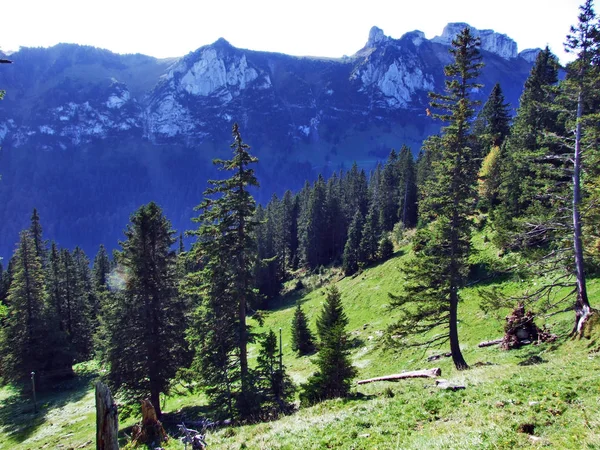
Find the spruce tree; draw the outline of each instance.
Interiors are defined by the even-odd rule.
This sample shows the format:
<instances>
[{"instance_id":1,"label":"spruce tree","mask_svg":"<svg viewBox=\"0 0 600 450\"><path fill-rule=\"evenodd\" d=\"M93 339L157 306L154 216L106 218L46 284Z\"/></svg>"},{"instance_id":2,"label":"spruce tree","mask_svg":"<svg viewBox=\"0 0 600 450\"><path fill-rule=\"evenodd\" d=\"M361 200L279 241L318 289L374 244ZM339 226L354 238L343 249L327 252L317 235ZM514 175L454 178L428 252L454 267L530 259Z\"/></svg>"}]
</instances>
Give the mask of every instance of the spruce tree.
<instances>
[{"instance_id":1,"label":"spruce tree","mask_svg":"<svg viewBox=\"0 0 600 450\"><path fill-rule=\"evenodd\" d=\"M482 66L479 50L479 41L466 26L454 39L450 51L454 61L445 68L446 80L445 94L431 94L432 107L440 109L444 112L434 116L450 123L442 131L438 156L433 164L433 177L427 181L423 189L420 214L430 220L430 226L418 230L413 247L416 257L406 269L407 277L403 294L392 297L392 305L400 309L402 319L390 328L390 335L399 336L404 343L416 333L427 331L435 327L444 325L448 327L448 333L433 339L450 341L450 348L455 367L460 370L468 368L459 346L457 313L459 300L459 288L463 286L468 272L468 257L470 249L471 225L470 221L474 206L476 173L478 166L474 153L473 137L469 133L470 123L474 113L475 102L470 99L470 93L481 86L476 81Z\"/></svg>"},{"instance_id":2,"label":"spruce tree","mask_svg":"<svg viewBox=\"0 0 600 450\"><path fill-rule=\"evenodd\" d=\"M299 302L297 302L291 326L291 335L292 339L291 344L292 350L301 356L311 353L314 349L314 339L307 322L306 316Z\"/></svg>"},{"instance_id":3,"label":"spruce tree","mask_svg":"<svg viewBox=\"0 0 600 450\"><path fill-rule=\"evenodd\" d=\"M159 393L167 393L178 369L185 365L187 353L185 337L186 319L183 302L178 295L176 287L176 253L170 248L175 242L174 233L169 222L155 203L150 203L141 207L133 214L125 232L126 241L120 242L122 249L119 261L127 270L128 275L123 292L109 298L113 301L104 311L109 340L106 356L109 367L108 382L129 400L138 400L148 396L160 418L161 413Z\"/></svg>"},{"instance_id":4,"label":"spruce tree","mask_svg":"<svg viewBox=\"0 0 600 450\"><path fill-rule=\"evenodd\" d=\"M343 256L343 270L346 275L351 275L357 272L359 268L359 258L360 244L362 236L362 231L364 224L364 220L360 210L357 210L351 223L348 232L348 237L345 246Z\"/></svg>"},{"instance_id":5,"label":"spruce tree","mask_svg":"<svg viewBox=\"0 0 600 450\"><path fill-rule=\"evenodd\" d=\"M92 271L93 285L96 292L100 292L108 289L108 279L111 269L111 264L105 246L101 244L97 253L94 260Z\"/></svg>"},{"instance_id":6,"label":"spruce tree","mask_svg":"<svg viewBox=\"0 0 600 450\"><path fill-rule=\"evenodd\" d=\"M330 398L347 397L350 392L352 380L356 375L356 370L352 365L350 358L350 347L349 336L345 329L348 323L341 301L341 294L335 285L328 290L323 309L317 321L317 326L320 343L316 364L318 369L302 387L302 391L300 396L302 403L311 404Z\"/></svg>"},{"instance_id":7,"label":"spruce tree","mask_svg":"<svg viewBox=\"0 0 600 450\"><path fill-rule=\"evenodd\" d=\"M30 234L34 241L35 250L36 254L40 259L42 266L45 266L47 253L46 243L43 238L43 232L41 224L39 215L36 209L34 207L31 219L31 224L29 230Z\"/></svg>"},{"instance_id":8,"label":"spruce tree","mask_svg":"<svg viewBox=\"0 0 600 450\"><path fill-rule=\"evenodd\" d=\"M260 400L263 410L267 408L267 413L269 417L276 416L280 413L287 413L291 408L291 402L295 389L290 379L285 370L281 357L277 342L277 337L273 331L271 329L261 338L259 352L257 358L256 374L258 379L257 383L260 395Z\"/></svg>"},{"instance_id":9,"label":"spruce tree","mask_svg":"<svg viewBox=\"0 0 600 450\"><path fill-rule=\"evenodd\" d=\"M372 204L365 220L360 241L358 255L358 263L359 267L364 267L378 259L378 249L380 237L381 236L376 205Z\"/></svg>"},{"instance_id":10,"label":"spruce tree","mask_svg":"<svg viewBox=\"0 0 600 450\"><path fill-rule=\"evenodd\" d=\"M305 213L304 227L301 233L300 243L302 259L305 266L310 269L314 269L319 266L327 263L327 222L326 199L326 186L323 178L320 174L310 193Z\"/></svg>"},{"instance_id":11,"label":"spruce tree","mask_svg":"<svg viewBox=\"0 0 600 450\"><path fill-rule=\"evenodd\" d=\"M489 96L478 117L475 127L480 129L474 131L475 135L481 133L481 137L484 142L484 148L486 152L493 147L500 147L510 132L510 105L506 103L500 84L496 82Z\"/></svg>"},{"instance_id":12,"label":"spruce tree","mask_svg":"<svg viewBox=\"0 0 600 450\"><path fill-rule=\"evenodd\" d=\"M200 224L198 229L189 233L198 237L189 254L190 259L201 264L202 269L186 276L185 291L187 295L195 295L200 301L193 326L192 337L196 350L196 366L213 405L224 410L230 415L250 416L254 413L256 396L248 363L247 348L250 336L246 318L248 305L254 301L256 295L253 270L256 258L256 249L253 234L257 224L254 218L256 206L248 188L258 187L258 182L250 165L258 161L248 152L249 146L243 142L238 126L234 124L232 132L234 140L232 160L214 160L221 168L233 172L230 178L210 181L212 187L205 191L205 199L197 208L202 213L194 220Z\"/></svg>"},{"instance_id":13,"label":"spruce tree","mask_svg":"<svg viewBox=\"0 0 600 450\"><path fill-rule=\"evenodd\" d=\"M407 146L403 145L398 156L398 170L399 174L398 185L398 220L402 223L404 228L414 228L417 223L417 198L416 169L415 164L411 150Z\"/></svg>"},{"instance_id":14,"label":"spruce tree","mask_svg":"<svg viewBox=\"0 0 600 450\"><path fill-rule=\"evenodd\" d=\"M7 305L7 314L4 321L4 325L0 330L0 347L3 355L0 361L3 379L10 381L21 381L30 377L31 372L35 372L38 379L42 376L57 377L71 374L71 360L58 333L57 320L53 307L47 303L45 274L39 258L36 253L35 241L28 231L20 233L20 239L15 254L12 272L12 281L8 292Z\"/></svg>"}]
</instances>

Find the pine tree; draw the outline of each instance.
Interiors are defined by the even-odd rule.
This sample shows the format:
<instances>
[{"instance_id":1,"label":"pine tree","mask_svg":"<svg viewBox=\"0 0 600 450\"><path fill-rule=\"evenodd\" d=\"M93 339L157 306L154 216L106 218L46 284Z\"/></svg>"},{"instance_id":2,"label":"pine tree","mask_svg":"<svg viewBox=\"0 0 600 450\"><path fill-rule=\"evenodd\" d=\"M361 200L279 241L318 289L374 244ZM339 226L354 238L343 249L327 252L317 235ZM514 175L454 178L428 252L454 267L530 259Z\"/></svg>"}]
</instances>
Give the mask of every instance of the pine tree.
<instances>
[{"instance_id":1,"label":"pine tree","mask_svg":"<svg viewBox=\"0 0 600 450\"><path fill-rule=\"evenodd\" d=\"M327 297L321 313L317 321L317 326L320 343L316 364L318 369L302 387L302 392L300 396L302 403L309 404L335 397L347 397L350 392L352 379L356 376L356 369L351 365L349 335L344 328L349 324L341 303L341 295L337 287L333 285L327 293Z\"/></svg>"},{"instance_id":2,"label":"pine tree","mask_svg":"<svg viewBox=\"0 0 600 450\"><path fill-rule=\"evenodd\" d=\"M529 235L521 228L531 221L532 216L538 216L537 222L550 222L548 216L557 212L548 194L564 186L564 171L561 167L561 159L557 155L556 143L548 141L547 136L554 134L562 134L562 127L558 126L557 114L551 107L557 97L552 87L557 83L559 63L547 46L538 56L524 87L519 106L510 134L500 153L500 184L498 188L498 207L494 210L493 221L497 231L496 244L505 247L535 247L546 244L551 238L545 227L535 227L535 232ZM515 243L515 234L522 236L527 241L520 243Z\"/></svg>"},{"instance_id":3,"label":"pine tree","mask_svg":"<svg viewBox=\"0 0 600 450\"><path fill-rule=\"evenodd\" d=\"M399 190L398 156L393 148L382 171L379 192L381 204L379 210L380 214L379 225L382 231L391 231L398 218Z\"/></svg>"},{"instance_id":4,"label":"pine tree","mask_svg":"<svg viewBox=\"0 0 600 450\"><path fill-rule=\"evenodd\" d=\"M327 244L326 240L327 236L326 186L323 178L320 174L310 193L305 213L306 217L303 229L301 233L300 244L302 259L305 266L310 269L314 269L327 262Z\"/></svg>"},{"instance_id":5,"label":"pine tree","mask_svg":"<svg viewBox=\"0 0 600 450\"><path fill-rule=\"evenodd\" d=\"M111 263L105 248L103 244L101 244L97 253L94 260L92 271L93 284L95 292L100 292L108 289L108 279L111 269Z\"/></svg>"},{"instance_id":6,"label":"pine tree","mask_svg":"<svg viewBox=\"0 0 600 450\"><path fill-rule=\"evenodd\" d=\"M408 147L403 145L398 156L398 171L399 175L398 184L398 211L397 215L404 228L414 228L417 223L417 199L416 168L412 153Z\"/></svg>"},{"instance_id":7,"label":"pine tree","mask_svg":"<svg viewBox=\"0 0 600 450\"><path fill-rule=\"evenodd\" d=\"M484 148L486 152L493 147L500 147L510 132L510 105L506 103L500 84L496 83L478 117L475 127L481 128L478 130L474 130L474 134L481 134L481 137L484 142Z\"/></svg>"},{"instance_id":8,"label":"pine tree","mask_svg":"<svg viewBox=\"0 0 600 450\"><path fill-rule=\"evenodd\" d=\"M11 283L8 294L8 309L4 324L0 331L0 347L3 355L0 361L3 379L10 381L21 381L30 377L31 372L36 372L36 379L44 375L52 377L71 374L71 360L66 352L55 327L57 324L54 312L46 300L45 274L40 259L36 254L35 241L28 231L20 233L20 238L14 259Z\"/></svg>"},{"instance_id":9,"label":"pine tree","mask_svg":"<svg viewBox=\"0 0 600 450\"><path fill-rule=\"evenodd\" d=\"M257 361L256 374L258 378L258 387L261 397L260 401L263 409L267 408L268 416L273 416L272 410L276 411L275 417L280 413L287 413L291 408L291 402L295 389L290 379L285 370L277 344L277 338L274 331L270 330L261 338L259 353L257 357Z\"/></svg>"},{"instance_id":10,"label":"pine tree","mask_svg":"<svg viewBox=\"0 0 600 450\"><path fill-rule=\"evenodd\" d=\"M195 295L201 299L193 327L193 341L196 347L196 365L210 399L216 407L225 409L229 415L251 416L255 411L255 393L248 364L247 347L250 337L246 318L248 305L254 301L255 292L253 268L256 260L256 250L253 235L257 225L254 219L255 203L248 189L259 185L253 172L249 165L258 162L248 151L249 146L242 141L238 126L234 123L232 148L234 153L231 160L214 160L215 164L233 172L230 178L210 182L212 187L205 191L205 200L197 207L202 213L194 221L201 223L198 229L190 233L199 237L190 252L190 258L202 266L202 270L188 275L184 291L189 295Z\"/></svg>"},{"instance_id":11,"label":"pine tree","mask_svg":"<svg viewBox=\"0 0 600 450\"><path fill-rule=\"evenodd\" d=\"M159 394L169 392L170 384L178 369L185 365L187 352L185 337L186 321L183 302L176 293L176 253L170 248L175 242L174 233L169 222L155 202L141 207L133 214L125 232L126 240L120 243L122 248L120 263L128 269L128 277L123 292L111 298L113 303L106 308L106 319L109 341L106 358L110 368L108 379L112 386L130 400L140 399L149 396L159 418L161 414Z\"/></svg>"},{"instance_id":12,"label":"pine tree","mask_svg":"<svg viewBox=\"0 0 600 450\"><path fill-rule=\"evenodd\" d=\"M362 234L359 246L358 257L358 263L359 267L364 267L378 259L378 251L380 236L381 236L376 205L372 204L370 208L363 227Z\"/></svg>"},{"instance_id":13,"label":"pine tree","mask_svg":"<svg viewBox=\"0 0 600 450\"><path fill-rule=\"evenodd\" d=\"M457 313L459 298L459 288L463 286L468 270L468 258L470 247L470 217L474 207L475 193L474 189L478 163L475 159L473 141L469 129L475 103L468 97L472 90L481 86L475 82L482 66L479 53L479 39L473 37L468 27L460 32L452 42L451 53L455 61L445 68L446 80L446 94L431 94L432 107L441 109L446 112L434 116L450 123L442 131L440 154L433 164L433 177L424 185L420 213L431 222L429 226L418 231L414 243L415 258L406 269L408 279L404 287L404 294L392 297L392 305L400 309L402 313L402 319L389 329L391 334L402 337L404 342L415 333L429 330L440 325L448 325L448 334L434 338L438 340L449 340L454 365L460 370L468 368L460 349L458 334Z\"/></svg>"},{"instance_id":14,"label":"pine tree","mask_svg":"<svg viewBox=\"0 0 600 450\"><path fill-rule=\"evenodd\" d=\"M314 351L314 339L307 322L306 316L299 303L297 302L291 327L292 343L291 341L292 350L296 352L301 356L308 354Z\"/></svg>"},{"instance_id":15,"label":"pine tree","mask_svg":"<svg viewBox=\"0 0 600 450\"><path fill-rule=\"evenodd\" d=\"M34 208L33 212L31 217L30 234L34 241L35 250L36 254L40 259L42 266L45 266L46 260L46 254L47 252L46 243L43 239L43 233L39 215L38 214L37 209Z\"/></svg>"},{"instance_id":16,"label":"pine tree","mask_svg":"<svg viewBox=\"0 0 600 450\"><path fill-rule=\"evenodd\" d=\"M348 236L344 250L343 259L343 270L346 275L351 275L357 272L359 268L359 258L360 244L362 236L362 231L364 224L364 220L360 210L357 210L348 231Z\"/></svg>"}]
</instances>

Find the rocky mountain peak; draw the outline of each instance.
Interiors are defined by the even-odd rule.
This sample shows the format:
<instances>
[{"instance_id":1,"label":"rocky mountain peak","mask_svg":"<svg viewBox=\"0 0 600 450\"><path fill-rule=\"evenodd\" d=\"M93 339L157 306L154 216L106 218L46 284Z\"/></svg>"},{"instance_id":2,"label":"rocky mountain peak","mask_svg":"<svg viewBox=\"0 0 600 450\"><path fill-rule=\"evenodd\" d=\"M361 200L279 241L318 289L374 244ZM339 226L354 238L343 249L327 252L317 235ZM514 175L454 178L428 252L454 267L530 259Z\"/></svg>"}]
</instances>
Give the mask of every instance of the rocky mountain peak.
<instances>
[{"instance_id":1,"label":"rocky mountain peak","mask_svg":"<svg viewBox=\"0 0 600 450\"><path fill-rule=\"evenodd\" d=\"M377 27L378 26L374 26L370 29L369 36L366 46L368 48L374 47L378 44L388 39L388 37L384 34L383 30Z\"/></svg>"},{"instance_id":2,"label":"rocky mountain peak","mask_svg":"<svg viewBox=\"0 0 600 450\"><path fill-rule=\"evenodd\" d=\"M479 30L466 23L460 22L446 24L441 36L437 36L431 40L434 42L449 45L456 36L461 31L466 27L470 28L474 36L481 38L481 49L495 54L505 59L513 59L519 57L516 42L504 34L498 33L493 30Z\"/></svg>"}]
</instances>

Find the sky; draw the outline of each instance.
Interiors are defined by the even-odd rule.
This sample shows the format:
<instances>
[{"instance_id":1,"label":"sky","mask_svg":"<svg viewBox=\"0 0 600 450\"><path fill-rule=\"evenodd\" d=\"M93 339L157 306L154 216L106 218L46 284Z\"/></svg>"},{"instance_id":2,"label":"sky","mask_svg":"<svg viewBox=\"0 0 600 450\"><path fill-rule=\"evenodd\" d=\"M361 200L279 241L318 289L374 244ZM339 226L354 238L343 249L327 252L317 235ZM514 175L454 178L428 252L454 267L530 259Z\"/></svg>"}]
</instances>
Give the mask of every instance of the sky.
<instances>
[{"instance_id":1,"label":"sky","mask_svg":"<svg viewBox=\"0 0 600 450\"><path fill-rule=\"evenodd\" d=\"M509 36L517 42L519 50L549 46L564 64L571 58L563 52L563 43L570 26L577 22L578 7L585 0L504 0L500 1L478 0L298 0L197 0L193 1L175 0L13 0L1 6L0 49L6 51L18 50L19 46L48 47L62 42L96 46L118 53L140 53L161 58L182 56L223 36L235 47L297 55L335 57L353 54L365 45L370 28L376 25L387 35L397 39L406 32L419 29L429 38L440 35L447 22L465 22L478 29L491 29Z\"/></svg>"}]
</instances>

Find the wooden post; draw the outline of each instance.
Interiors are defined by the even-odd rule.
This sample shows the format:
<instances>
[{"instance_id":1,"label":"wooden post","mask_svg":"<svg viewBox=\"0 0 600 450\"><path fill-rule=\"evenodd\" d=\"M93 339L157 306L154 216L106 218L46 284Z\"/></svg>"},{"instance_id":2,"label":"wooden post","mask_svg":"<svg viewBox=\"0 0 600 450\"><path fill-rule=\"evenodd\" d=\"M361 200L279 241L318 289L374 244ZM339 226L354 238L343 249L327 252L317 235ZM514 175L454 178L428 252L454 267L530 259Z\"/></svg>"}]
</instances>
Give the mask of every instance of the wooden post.
<instances>
[{"instance_id":1,"label":"wooden post","mask_svg":"<svg viewBox=\"0 0 600 450\"><path fill-rule=\"evenodd\" d=\"M118 414L116 405L113 400L112 396L108 387L101 382L97 382L95 391L96 393L96 421L97 425L96 440L96 450L119 450L118 439Z\"/></svg>"},{"instance_id":2,"label":"wooden post","mask_svg":"<svg viewBox=\"0 0 600 450\"><path fill-rule=\"evenodd\" d=\"M31 372L32 389L33 393L34 412L34 414L37 413L36 391L35 386L35 372Z\"/></svg>"}]
</instances>

